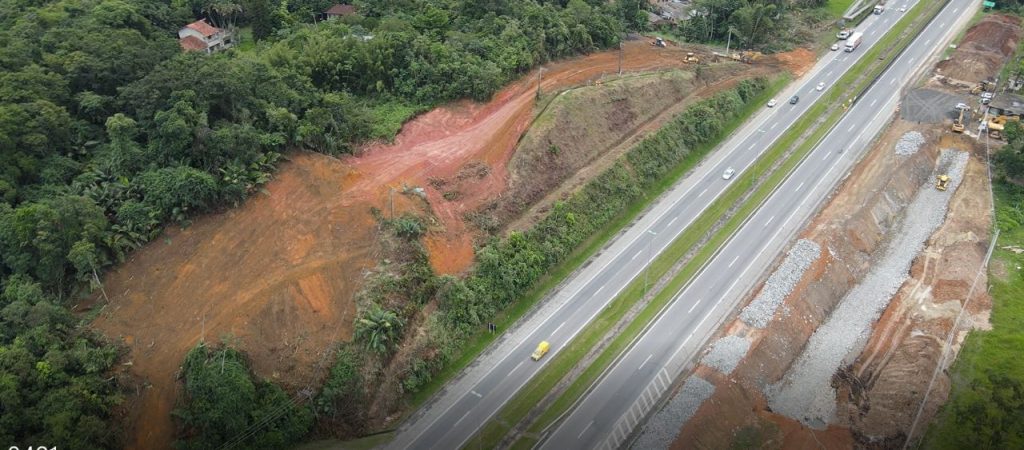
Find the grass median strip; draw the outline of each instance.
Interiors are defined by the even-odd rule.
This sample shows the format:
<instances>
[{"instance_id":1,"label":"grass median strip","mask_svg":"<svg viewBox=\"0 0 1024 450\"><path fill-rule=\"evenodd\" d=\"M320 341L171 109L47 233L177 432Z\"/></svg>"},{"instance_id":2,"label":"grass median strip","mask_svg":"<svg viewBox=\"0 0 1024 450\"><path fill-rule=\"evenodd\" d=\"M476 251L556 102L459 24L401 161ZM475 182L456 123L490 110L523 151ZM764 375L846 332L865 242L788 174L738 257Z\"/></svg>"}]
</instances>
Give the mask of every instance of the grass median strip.
<instances>
[{"instance_id":1,"label":"grass median strip","mask_svg":"<svg viewBox=\"0 0 1024 450\"><path fill-rule=\"evenodd\" d=\"M632 305L617 301L611 304L590 323L599 325L589 327L582 332L565 348L560 349L558 354L550 361L542 373L548 373L553 370L557 373L566 373L580 358L562 358L563 354L585 354L603 335L605 329L615 323ZM714 148L720 143L721 138L696 147L675 167L653 187L643 201L635 203L607 232L600 240L600 245L616 234L663 193L675 184L680 177L695 166ZM544 385L528 384L516 398L527 394L530 400L511 403L502 410L496 420L492 420L467 446L474 447L479 443L486 442L485 447L493 448L509 430L500 424L505 416L522 418L529 410L560 378L547 376L543 378ZM729 136L789 82L789 77L784 75L778 77L760 94L745 105L737 117L727 123L720 136ZM588 250L586 254L590 255L601 246L594 246L593 250ZM636 287L634 282L630 289Z\"/></svg>"},{"instance_id":2,"label":"grass median strip","mask_svg":"<svg viewBox=\"0 0 1024 450\"><path fill-rule=\"evenodd\" d=\"M728 221L678 274L674 276L636 318L531 426L527 435L536 436L572 406L615 359L718 249L743 223L813 148L842 115L843 111L838 108L821 121L830 104L845 97L848 91L833 88L826 92L823 101L817 103L773 146L648 267L652 278L657 279L664 275L672 265L713 228L722 215L734 206L758 179L768 177ZM598 341L612 324L642 296L645 282L641 279L633 282L582 332L565 348L522 390L468 443L469 447L482 446L495 447L512 427L523 419L526 415ZM853 86L857 95L864 91L898 53L891 50L904 48L945 4L919 2L834 85L839 86ZM771 168L801 136L814 125L819 127L775 170L768 174ZM517 448L528 446L535 438L526 437L513 444ZM913 32L905 33L912 24L916 25ZM888 58L878 58L888 52Z\"/></svg>"}]
</instances>

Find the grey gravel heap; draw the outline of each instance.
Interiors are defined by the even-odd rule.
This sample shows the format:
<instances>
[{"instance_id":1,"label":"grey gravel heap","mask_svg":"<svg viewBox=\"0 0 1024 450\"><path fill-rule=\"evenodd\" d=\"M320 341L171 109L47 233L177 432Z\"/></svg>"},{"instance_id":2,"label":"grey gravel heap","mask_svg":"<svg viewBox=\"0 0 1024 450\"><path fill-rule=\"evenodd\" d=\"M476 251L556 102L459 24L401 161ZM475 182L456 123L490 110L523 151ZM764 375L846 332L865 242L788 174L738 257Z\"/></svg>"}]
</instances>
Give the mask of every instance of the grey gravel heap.
<instances>
[{"instance_id":1,"label":"grey gravel heap","mask_svg":"<svg viewBox=\"0 0 1024 450\"><path fill-rule=\"evenodd\" d=\"M667 405L656 413L648 421L638 439L629 447L636 449L667 449L675 439L681 428L681 424L685 424L695 413L701 404L714 393L714 385L696 376L691 376L686 381L679 392L669 401Z\"/></svg>"},{"instance_id":2,"label":"grey gravel heap","mask_svg":"<svg viewBox=\"0 0 1024 450\"><path fill-rule=\"evenodd\" d=\"M710 350L702 359L702 364L716 369L726 375L729 375L736 367L740 361L746 354L750 347L750 343L747 339L737 336L730 335L722 338L715 342Z\"/></svg>"},{"instance_id":3,"label":"grey gravel heap","mask_svg":"<svg viewBox=\"0 0 1024 450\"><path fill-rule=\"evenodd\" d=\"M920 132L915 131L911 131L904 134L895 146L895 153L899 156L909 156L915 154L926 141L924 137Z\"/></svg>"},{"instance_id":4,"label":"grey gravel heap","mask_svg":"<svg viewBox=\"0 0 1024 450\"><path fill-rule=\"evenodd\" d=\"M820 257L821 251L819 244L809 240L800 239L790 250L786 258L766 282L759 295L743 309L739 317L742 321L751 326L758 328L765 328L771 320L779 306L801 278L808 267Z\"/></svg>"},{"instance_id":5,"label":"grey gravel heap","mask_svg":"<svg viewBox=\"0 0 1024 450\"><path fill-rule=\"evenodd\" d=\"M831 384L833 374L841 367L850 363L862 351L874 324L907 277L912 262L922 249L927 238L943 223L951 197L960 183L968 158L968 153L943 149L939 158L940 172L950 176L948 191L936 190L931 180L921 187L913 201L907 206L902 224L893 228L892 238L885 250L862 281L848 292L826 321L812 335L800 356L779 383L770 386L765 390L771 409L812 427L823 428L834 419L836 393Z\"/></svg>"}]
</instances>

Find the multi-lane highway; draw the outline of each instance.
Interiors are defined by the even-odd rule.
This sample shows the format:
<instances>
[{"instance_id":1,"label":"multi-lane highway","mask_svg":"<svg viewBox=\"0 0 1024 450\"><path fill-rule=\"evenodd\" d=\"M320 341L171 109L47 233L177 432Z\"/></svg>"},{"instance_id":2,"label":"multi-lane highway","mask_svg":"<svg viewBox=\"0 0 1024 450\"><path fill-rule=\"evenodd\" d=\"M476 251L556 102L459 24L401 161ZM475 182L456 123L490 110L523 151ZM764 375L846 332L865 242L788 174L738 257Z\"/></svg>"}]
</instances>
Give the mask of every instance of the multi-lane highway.
<instances>
[{"instance_id":1,"label":"multi-lane highway","mask_svg":"<svg viewBox=\"0 0 1024 450\"><path fill-rule=\"evenodd\" d=\"M900 13L891 9L884 14L871 16L857 29L864 32L864 41L855 52L829 52L813 69L778 98L778 106L763 111L741 129L689 176L664 194L655 205L558 290L550 299L493 347L439 395L406 422L389 447L403 449L459 449L477 431L631 281L642 274L644 267L680 234L703 210L825 92L814 89L818 82L830 87L898 20ZM548 448L589 448L604 441L638 393L654 380L693 327L703 325L737 277L753 258L766 242L757 240L737 251L736 238L715 261L725 261L711 273L729 280L724 286L702 282L700 295L685 294L585 400L587 407L577 408L546 441ZM856 125L844 134L845 141L828 155L817 153L810 158L822 161L814 172L802 166L799 177L807 178L781 197L799 196L797 204L817 185L819 177L844 157L837 150L848 146L858 134ZM860 100L849 116L861 117L889 101L903 81L891 82L886 77L871 97ZM771 217L754 217L767 225L784 223L791 207L787 204ZM528 357L541 340L552 344L551 352L538 363ZM738 172L728 181L721 176L728 167ZM671 320L671 333L663 333L659 325ZM953 0L963 13L968 0ZM794 94L801 100L793 106L786 101ZM948 7L943 16L952 25ZM942 29L946 27L930 27L931 35ZM635 371L621 372L631 364ZM906 1L908 9L915 2Z\"/></svg>"},{"instance_id":2,"label":"multi-lane highway","mask_svg":"<svg viewBox=\"0 0 1024 450\"><path fill-rule=\"evenodd\" d=\"M735 306L774 257L782 250L793 234L848 172L876 134L883 128L896 107L900 92L915 71L934 55L965 21L980 2L975 0L952 0L866 93L860 97L847 114L707 265L633 345L608 371L577 406L542 442L542 449L618 448L665 391L670 383L685 370L703 340ZM859 28L878 38L878 20ZM884 14L894 14L892 8Z\"/></svg>"}]
</instances>

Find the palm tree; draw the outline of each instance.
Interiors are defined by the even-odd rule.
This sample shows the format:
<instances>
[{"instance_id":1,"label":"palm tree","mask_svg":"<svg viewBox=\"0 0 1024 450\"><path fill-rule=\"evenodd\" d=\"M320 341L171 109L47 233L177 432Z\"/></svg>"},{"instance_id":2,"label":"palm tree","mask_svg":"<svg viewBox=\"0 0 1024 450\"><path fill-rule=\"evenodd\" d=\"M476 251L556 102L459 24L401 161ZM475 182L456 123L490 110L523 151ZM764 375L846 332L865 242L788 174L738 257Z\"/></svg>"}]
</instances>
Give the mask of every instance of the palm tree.
<instances>
[{"instance_id":1,"label":"palm tree","mask_svg":"<svg viewBox=\"0 0 1024 450\"><path fill-rule=\"evenodd\" d=\"M404 322L394 311L382 309L379 305L373 304L356 323L356 338L364 341L368 350L381 354L385 354L395 347L400 337Z\"/></svg>"}]
</instances>

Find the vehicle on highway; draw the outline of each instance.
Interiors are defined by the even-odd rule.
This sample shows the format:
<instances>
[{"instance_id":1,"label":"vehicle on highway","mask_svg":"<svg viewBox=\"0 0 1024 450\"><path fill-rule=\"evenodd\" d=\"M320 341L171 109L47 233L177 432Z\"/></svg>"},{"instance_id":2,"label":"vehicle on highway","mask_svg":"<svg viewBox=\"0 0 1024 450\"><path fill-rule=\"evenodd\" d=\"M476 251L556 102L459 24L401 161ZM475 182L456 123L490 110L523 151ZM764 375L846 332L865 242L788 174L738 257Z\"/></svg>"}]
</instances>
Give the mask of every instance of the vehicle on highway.
<instances>
[{"instance_id":1,"label":"vehicle on highway","mask_svg":"<svg viewBox=\"0 0 1024 450\"><path fill-rule=\"evenodd\" d=\"M862 42L863 34L862 32L855 32L848 38L844 50L847 52L853 52L860 44Z\"/></svg>"},{"instance_id":2,"label":"vehicle on highway","mask_svg":"<svg viewBox=\"0 0 1024 450\"><path fill-rule=\"evenodd\" d=\"M774 107L777 103L776 99L772 99L767 103L767 107L772 108L770 107Z\"/></svg>"},{"instance_id":3,"label":"vehicle on highway","mask_svg":"<svg viewBox=\"0 0 1024 450\"><path fill-rule=\"evenodd\" d=\"M884 10L884 6L882 5L876 5L874 8L873 13L877 15L882 13Z\"/></svg>"},{"instance_id":4,"label":"vehicle on highway","mask_svg":"<svg viewBox=\"0 0 1024 450\"><path fill-rule=\"evenodd\" d=\"M906 6L902 6L898 8L898 11L901 12L905 12L906 10Z\"/></svg>"},{"instance_id":5,"label":"vehicle on highway","mask_svg":"<svg viewBox=\"0 0 1024 450\"><path fill-rule=\"evenodd\" d=\"M722 178L726 180L730 179L733 175L734 175L735 171L731 166L724 171Z\"/></svg>"},{"instance_id":6,"label":"vehicle on highway","mask_svg":"<svg viewBox=\"0 0 1024 450\"><path fill-rule=\"evenodd\" d=\"M550 344L546 341L542 341L537 347L531 356L534 361L540 360L550 349Z\"/></svg>"},{"instance_id":7,"label":"vehicle on highway","mask_svg":"<svg viewBox=\"0 0 1024 450\"><path fill-rule=\"evenodd\" d=\"M789 103L793 105L797 104L799 100L799 97L795 95L794 96L790 98Z\"/></svg>"},{"instance_id":8,"label":"vehicle on highway","mask_svg":"<svg viewBox=\"0 0 1024 450\"><path fill-rule=\"evenodd\" d=\"M839 49L839 45L837 42L830 47L831 52L832 51L836 51Z\"/></svg>"},{"instance_id":9,"label":"vehicle on highway","mask_svg":"<svg viewBox=\"0 0 1024 450\"><path fill-rule=\"evenodd\" d=\"M819 82L816 87L817 92L818 91L822 91L823 90L825 86L824 82Z\"/></svg>"}]
</instances>

